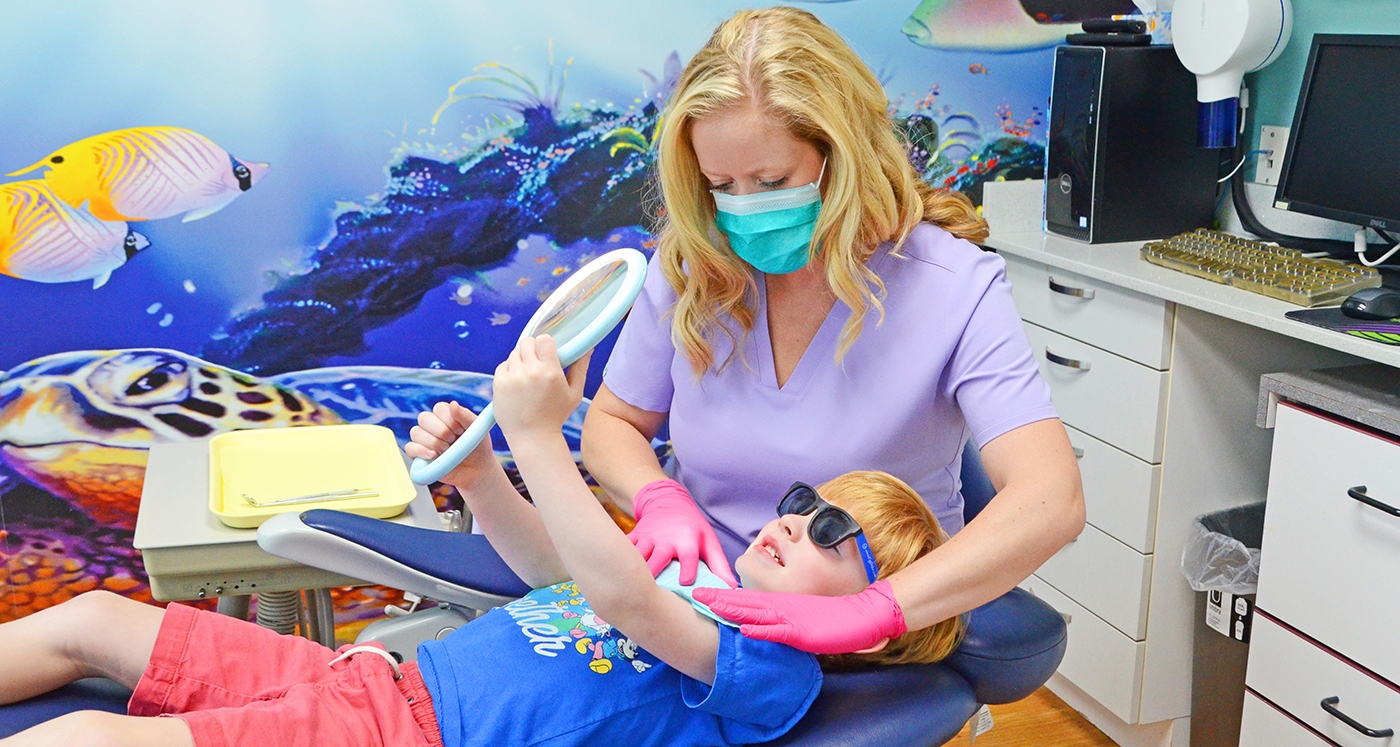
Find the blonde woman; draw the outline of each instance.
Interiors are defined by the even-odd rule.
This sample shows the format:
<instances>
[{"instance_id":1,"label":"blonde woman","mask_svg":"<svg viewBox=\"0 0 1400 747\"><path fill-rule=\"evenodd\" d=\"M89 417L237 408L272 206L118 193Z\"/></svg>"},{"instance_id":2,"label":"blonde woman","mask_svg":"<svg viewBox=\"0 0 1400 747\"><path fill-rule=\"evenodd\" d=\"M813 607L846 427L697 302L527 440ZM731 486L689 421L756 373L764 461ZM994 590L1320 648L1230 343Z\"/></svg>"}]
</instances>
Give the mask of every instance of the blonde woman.
<instances>
[{"instance_id":1,"label":"blonde woman","mask_svg":"<svg viewBox=\"0 0 1400 747\"><path fill-rule=\"evenodd\" d=\"M605 490L639 518L632 538L654 573L679 558L683 583L692 578L698 557L732 583L723 558L736 559L768 520L768 500L795 479L822 481L852 470L879 470L896 475L924 497L952 540L911 565L857 594L834 598L728 589L701 595L749 635L825 654L856 652L909 630L921 630L987 602L1016 585L1083 529L1084 507L1077 465L1014 308L1002 260L970 243L986 237L986 226L961 194L933 191L916 176L897 137L879 81L839 36L806 11L782 7L740 12L722 24L685 69L667 107L658 140L658 172L665 212L646 286L624 327L584 426L583 459ZM964 530L958 477L962 446L973 439L998 495ZM667 421L675 451L675 475L665 475L648 442Z\"/></svg>"}]
</instances>

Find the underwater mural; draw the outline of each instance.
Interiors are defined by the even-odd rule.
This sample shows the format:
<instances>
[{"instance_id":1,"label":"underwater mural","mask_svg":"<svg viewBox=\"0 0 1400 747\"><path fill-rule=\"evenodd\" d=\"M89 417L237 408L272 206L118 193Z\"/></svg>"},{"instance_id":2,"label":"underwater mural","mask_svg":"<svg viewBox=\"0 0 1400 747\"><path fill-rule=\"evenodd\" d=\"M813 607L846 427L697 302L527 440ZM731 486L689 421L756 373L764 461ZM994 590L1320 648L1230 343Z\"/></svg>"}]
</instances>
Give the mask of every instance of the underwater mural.
<instances>
[{"instance_id":1,"label":"underwater mural","mask_svg":"<svg viewBox=\"0 0 1400 747\"><path fill-rule=\"evenodd\" d=\"M169 349L60 352L0 373L0 463L29 485L7 497L8 517L4 537L8 562L2 572L10 590L12 608L0 620L9 619L92 588L110 588L149 601L149 590L131 543L149 449L151 445L206 438L239 429L360 423L387 426L402 446L419 413L438 401L455 400L478 412L490 399L491 376L478 373L375 366L332 367L258 378ZM565 438L576 454L587 401L565 423ZM498 448L498 457L516 485L523 487L508 451ZM383 595L375 595L366 610L339 609L353 617L377 614ZM459 496L438 493L440 508L462 508ZM193 495L191 504L203 506L208 496Z\"/></svg>"},{"instance_id":2,"label":"underwater mural","mask_svg":"<svg viewBox=\"0 0 1400 747\"><path fill-rule=\"evenodd\" d=\"M270 165L237 159L199 133L175 127L148 127L104 133L64 146L31 166L5 175L13 178L45 167L42 182L33 180L0 184L0 272L18 278L48 283L92 280L94 290L108 282L112 271L150 244L146 237L128 228L126 223L165 218L184 213L183 222L201 219L222 209L261 179Z\"/></svg>"},{"instance_id":3,"label":"underwater mural","mask_svg":"<svg viewBox=\"0 0 1400 747\"><path fill-rule=\"evenodd\" d=\"M418 411L450 398L478 409L489 397L490 376L541 301L575 269L601 253L626 245L652 252L654 134L667 97L686 60L719 21L747 3L613 2L565 18L544 1L427 3L410 10L367 2L287 7L267 1L199 9L169 0L48 7L0 0L21 38L0 52L0 209L0 619L21 617L94 587L151 600L132 535L149 449L156 444L204 438L234 429L382 423L403 441ZM914 167L934 186L966 192L979 205L984 182L1041 176L1052 45L1073 17L1033 14L1030 0L977 4L948 0L806 0L804 5L847 37L881 78ZM342 639L396 597L390 590L335 590ZM600 345L586 391L596 390L613 337ZM170 40L162 50L119 43L137 34ZM461 505L450 489L434 489L441 510ZM503 441L496 454L519 484ZM574 448L585 402L569 427Z\"/></svg>"},{"instance_id":4,"label":"underwater mural","mask_svg":"<svg viewBox=\"0 0 1400 747\"><path fill-rule=\"evenodd\" d=\"M921 0L900 29L914 43L931 48L951 50L1017 51L1049 47L1063 43L1067 34L1081 32L1080 21L1138 13L1132 0Z\"/></svg>"}]
</instances>

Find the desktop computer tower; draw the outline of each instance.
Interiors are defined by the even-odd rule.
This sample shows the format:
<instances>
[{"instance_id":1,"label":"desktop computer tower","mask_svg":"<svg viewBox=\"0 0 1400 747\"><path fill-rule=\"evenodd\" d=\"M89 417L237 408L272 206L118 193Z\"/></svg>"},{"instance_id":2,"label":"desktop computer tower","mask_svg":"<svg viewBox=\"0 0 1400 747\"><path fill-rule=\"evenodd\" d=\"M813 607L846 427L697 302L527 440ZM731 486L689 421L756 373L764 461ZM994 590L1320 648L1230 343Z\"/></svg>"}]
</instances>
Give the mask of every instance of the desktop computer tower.
<instances>
[{"instance_id":1,"label":"desktop computer tower","mask_svg":"<svg viewBox=\"0 0 1400 747\"><path fill-rule=\"evenodd\" d=\"M1060 46L1055 53L1047 156L1045 222L1049 232L1092 243L1115 242L1163 238L1210 225L1213 213L1220 151L1197 147L1196 77L1183 67L1170 46Z\"/></svg>"}]
</instances>

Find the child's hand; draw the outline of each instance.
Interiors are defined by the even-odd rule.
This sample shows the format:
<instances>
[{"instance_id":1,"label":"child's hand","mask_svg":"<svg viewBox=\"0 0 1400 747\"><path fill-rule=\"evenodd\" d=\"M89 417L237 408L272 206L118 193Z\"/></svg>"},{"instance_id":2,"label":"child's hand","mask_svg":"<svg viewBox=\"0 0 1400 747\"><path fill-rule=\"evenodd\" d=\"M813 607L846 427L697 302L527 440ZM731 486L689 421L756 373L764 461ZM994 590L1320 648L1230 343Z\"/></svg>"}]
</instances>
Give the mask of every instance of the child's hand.
<instances>
[{"instance_id":1,"label":"child's hand","mask_svg":"<svg viewBox=\"0 0 1400 747\"><path fill-rule=\"evenodd\" d=\"M431 412L420 412L417 425L410 430L410 442L404 446L405 453L412 457L431 460L446 450L470 425L476 417L470 410L455 402L437 402ZM489 433L477 447L441 480L464 490L469 489L490 471L502 469L493 454Z\"/></svg>"},{"instance_id":2,"label":"child's hand","mask_svg":"<svg viewBox=\"0 0 1400 747\"><path fill-rule=\"evenodd\" d=\"M591 350L570 367L567 376L560 365L555 342L548 334L535 338L525 338L496 370L494 384L494 409L497 420L507 438L536 435L558 435L567 419L580 403Z\"/></svg>"}]
</instances>

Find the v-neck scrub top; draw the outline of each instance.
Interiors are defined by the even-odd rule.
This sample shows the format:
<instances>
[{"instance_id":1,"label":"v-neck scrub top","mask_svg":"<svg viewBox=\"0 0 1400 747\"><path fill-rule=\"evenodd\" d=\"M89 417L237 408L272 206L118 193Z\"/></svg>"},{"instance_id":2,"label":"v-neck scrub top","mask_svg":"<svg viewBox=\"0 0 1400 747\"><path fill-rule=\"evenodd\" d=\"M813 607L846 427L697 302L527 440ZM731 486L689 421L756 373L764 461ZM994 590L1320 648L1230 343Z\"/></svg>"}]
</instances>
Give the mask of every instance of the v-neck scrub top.
<instances>
[{"instance_id":1,"label":"v-neck scrub top","mask_svg":"<svg viewBox=\"0 0 1400 747\"><path fill-rule=\"evenodd\" d=\"M672 341L670 312L677 298L653 256L642 294L631 311L605 369L604 384L625 403L651 412L667 412L675 458L673 477L684 485L711 521L732 563L775 515L779 499L794 480L815 485L852 470L883 470L905 481L921 495L950 535L963 526L959 473L963 443L970 436L978 448L1013 428L1057 416L1013 301L1003 259L928 223L919 225L895 255L890 244L881 245L868 264L886 285L883 324L872 307L856 340L839 363L835 359L839 334L852 311L838 299L786 383L778 387L768 329L764 275L757 272L758 306L753 331L741 335L736 322L724 320L739 336L739 353L725 366L713 367L697 380ZM716 361L725 361L733 346L723 333L712 336Z\"/></svg>"}]
</instances>

